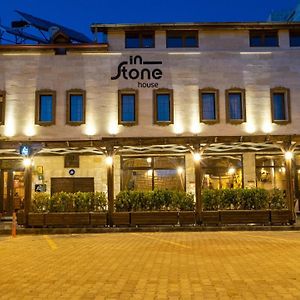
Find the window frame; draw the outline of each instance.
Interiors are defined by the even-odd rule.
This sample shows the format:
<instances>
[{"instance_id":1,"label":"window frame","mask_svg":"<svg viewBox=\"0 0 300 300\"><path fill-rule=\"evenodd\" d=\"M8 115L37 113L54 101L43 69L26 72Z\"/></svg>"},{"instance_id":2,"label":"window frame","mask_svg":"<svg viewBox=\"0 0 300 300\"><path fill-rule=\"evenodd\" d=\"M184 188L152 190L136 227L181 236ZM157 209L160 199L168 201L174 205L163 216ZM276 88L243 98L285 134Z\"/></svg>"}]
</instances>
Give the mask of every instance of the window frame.
<instances>
[{"instance_id":1,"label":"window frame","mask_svg":"<svg viewBox=\"0 0 300 300\"><path fill-rule=\"evenodd\" d=\"M226 123L228 123L236 125L244 123L247 120L246 115L246 93L245 89L239 88L233 87L235 88L226 89L225 92L226 113ZM230 116L230 106L229 95L232 93L239 93L241 94L242 114L242 119L231 119Z\"/></svg>"},{"instance_id":2,"label":"window frame","mask_svg":"<svg viewBox=\"0 0 300 300\"><path fill-rule=\"evenodd\" d=\"M1 110L2 115L2 119L0 119L0 125L5 125L5 116L6 100L6 91L2 90L0 90L0 97L2 97L2 112Z\"/></svg>"},{"instance_id":3,"label":"window frame","mask_svg":"<svg viewBox=\"0 0 300 300\"><path fill-rule=\"evenodd\" d=\"M200 121L201 123L210 124L214 124L219 123L219 90L214 88L206 87L208 88L205 88L199 89L199 115ZM209 94L211 93L215 94L215 119L204 119L203 116L203 108L202 95L205 94Z\"/></svg>"},{"instance_id":4,"label":"window frame","mask_svg":"<svg viewBox=\"0 0 300 300\"><path fill-rule=\"evenodd\" d=\"M166 48L199 48L199 31L197 30L167 30L166 33ZM182 45L182 47L174 47L168 46L168 39L170 34L175 34L181 35ZM187 46L186 43L186 36L191 32L195 33L196 37L197 46Z\"/></svg>"},{"instance_id":5,"label":"window frame","mask_svg":"<svg viewBox=\"0 0 300 300\"><path fill-rule=\"evenodd\" d=\"M289 88L281 87L275 87L270 89L270 95L271 109L271 113L272 123L280 125L285 125L289 123L291 123L291 113L290 94L290 90ZM287 114L287 118L284 120L275 120L274 118L274 114L273 95L276 93L282 93L285 95L284 99L285 109L286 109L285 113Z\"/></svg>"},{"instance_id":6,"label":"window frame","mask_svg":"<svg viewBox=\"0 0 300 300\"><path fill-rule=\"evenodd\" d=\"M147 30L143 31L125 31L125 49L141 49L139 48L147 49L151 49L155 48L155 31L151 30L147 31ZM136 34L138 35L139 45L138 47L131 47L127 46L127 34ZM144 47L143 44L143 36L146 34L151 34L153 38L153 46L151 47Z\"/></svg>"},{"instance_id":7,"label":"window frame","mask_svg":"<svg viewBox=\"0 0 300 300\"><path fill-rule=\"evenodd\" d=\"M40 89L42 90L37 90L35 93L35 124L37 125L44 126L48 126L55 125L56 121L56 92L55 90L47 89ZM41 121L40 118L40 97L43 96L48 96L46 95L51 95L52 97L52 121L46 122L48 121Z\"/></svg>"},{"instance_id":8,"label":"window frame","mask_svg":"<svg viewBox=\"0 0 300 300\"><path fill-rule=\"evenodd\" d=\"M122 89L118 90L118 123L119 125L130 126L138 125L138 91L139 90L127 88L129 89ZM134 114L135 120L133 121L122 121L122 96L125 95L133 95L133 93L135 97L134 106Z\"/></svg>"},{"instance_id":9,"label":"window frame","mask_svg":"<svg viewBox=\"0 0 300 300\"><path fill-rule=\"evenodd\" d=\"M153 124L156 125L163 126L167 126L173 124L174 124L174 104L173 89L161 88L159 89L154 89L153 92ZM157 106L157 96L161 94L169 94L170 96L170 108L169 106L170 112L170 120L168 121L158 121L157 118L158 113Z\"/></svg>"},{"instance_id":10,"label":"window frame","mask_svg":"<svg viewBox=\"0 0 300 300\"><path fill-rule=\"evenodd\" d=\"M262 29L264 30L257 29L259 30L255 29L257 30L249 30L249 46L252 48L267 47L267 48L271 47L271 48L275 47L279 47L279 37L278 30L268 30ZM265 45L266 35L266 33L276 33L277 39L277 44L275 46L271 46ZM251 39L254 34L259 34L260 37L262 42L261 45L257 46L251 45Z\"/></svg>"},{"instance_id":11,"label":"window frame","mask_svg":"<svg viewBox=\"0 0 300 300\"><path fill-rule=\"evenodd\" d=\"M66 124L72 126L79 126L86 123L86 91L81 89L71 89L66 91ZM70 104L71 96L74 95L82 95L83 101L83 116L82 121L71 121L70 118L70 108L71 108Z\"/></svg>"}]
</instances>

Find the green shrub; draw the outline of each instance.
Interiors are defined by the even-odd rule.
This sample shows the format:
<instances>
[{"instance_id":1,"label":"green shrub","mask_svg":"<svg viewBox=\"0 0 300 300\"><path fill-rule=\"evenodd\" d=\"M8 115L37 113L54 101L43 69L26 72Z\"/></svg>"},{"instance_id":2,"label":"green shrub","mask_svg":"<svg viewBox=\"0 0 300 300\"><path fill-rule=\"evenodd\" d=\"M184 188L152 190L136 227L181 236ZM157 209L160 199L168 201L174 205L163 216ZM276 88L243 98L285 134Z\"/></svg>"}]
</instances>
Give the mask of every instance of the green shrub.
<instances>
[{"instance_id":1,"label":"green shrub","mask_svg":"<svg viewBox=\"0 0 300 300\"><path fill-rule=\"evenodd\" d=\"M284 194L283 192L277 189L270 191L264 189L258 188L247 188L245 189L233 189L211 190L203 190L202 195L203 206L204 210L224 210L228 209L243 210L247 210L274 209L281 209L286 208L286 204Z\"/></svg>"},{"instance_id":2,"label":"green shrub","mask_svg":"<svg viewBox=\"0 0 300 300\"><path fill-rule=\"evenodd\" d=\"M106 194L102 192L91 193L87 192L78 192L74 193L60 192L53 194L50 198L50 195L45 193L35 193L32 201L31 210L35 212L46 212L44 211L53 212L77 212L100 211L105 211L107 206Z\"/></svg>"},{"instance_id":3,"label":"green shrub","mask_svg":"<svg viewBox=\"0 0 300 300\"><path fill-rule=\"evenodd\" d=\"M160 190L156 190L147 192L135 191L122 191L116 196L115 205L116 211L141 211L164 210L170 210L174 211L181 210L194 210L194 198L193 194L184 192L164 190Z\"/></svg>"},{"instance_id":4,"label":"green shrub","mask_svg":"<svg viewBox=\"0 0 300 300\"><path fill-rule=\"evenodd\" d=\"M286 201L285 197L284 192L278 189L274 189L270 192L269 197L269 205L270 209L285 209L287 208Z\"/></svg>"},{"instance_id":5,"label":"green shrub","mask_svg":"<svg viewBox=\"0 0 300 300\"><path fill-rule=\"evenodd\" d=\"M31 208L32 212L37 212L35 213L48 211L49 207L50 195L47 193L34 193L31 205Z\"/></svg>"},{"instance_id":6,"label":"green shrub","mask_svg":"<svg viewBox=\"0 0 300 300\"><path fill-rule=\"evenodd\" d=\"M92 211L103 211L107 210L107 198L106 193L102 192L96 192L94 193L90 193L91 195L91 200L89 210Z\"/></svg>"},{"instance_id":7,"label":"green shrub","mask_svg":"<svg viewBox=\"0 0 300 300\"><path fill-rule=\"evenodd\" d=\"M220 190L206 189L204 189L202 193L203 209L203 210L208 211L215 211L219 209L220 201L220 194L221 196Z\"/></svg>"}]
</instances>

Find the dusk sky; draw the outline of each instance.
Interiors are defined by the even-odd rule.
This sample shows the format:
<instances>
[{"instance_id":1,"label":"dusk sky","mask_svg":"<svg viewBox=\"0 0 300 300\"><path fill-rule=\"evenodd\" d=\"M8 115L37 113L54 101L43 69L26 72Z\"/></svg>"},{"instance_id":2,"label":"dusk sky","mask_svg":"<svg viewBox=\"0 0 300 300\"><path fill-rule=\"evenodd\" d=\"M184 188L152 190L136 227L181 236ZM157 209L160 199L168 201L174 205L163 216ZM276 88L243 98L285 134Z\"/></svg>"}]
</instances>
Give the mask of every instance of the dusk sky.
<instances>
[{"instance_id":1,"label":"dusk sky","mask_svg":"<svg viewBox=\"0 0 300 300\"><path fill-rule=\"evenodd\" d=\"M250 0L246 1L238 0L216 0L212 1L202 0L153 0L149 1L127 0L104 1L100 0L53 0L49 1L45 0L0 0L0 16L2 25L10 25L11 21L20 19L14 11L16 9L72 28L80 31L91 37L89 27L91 23L133 23L156 22L204 22L217 21L221 22L226 21L265 21L272 10L289 9L294 8L299 0Z\"/></svg>"}]
</instances>

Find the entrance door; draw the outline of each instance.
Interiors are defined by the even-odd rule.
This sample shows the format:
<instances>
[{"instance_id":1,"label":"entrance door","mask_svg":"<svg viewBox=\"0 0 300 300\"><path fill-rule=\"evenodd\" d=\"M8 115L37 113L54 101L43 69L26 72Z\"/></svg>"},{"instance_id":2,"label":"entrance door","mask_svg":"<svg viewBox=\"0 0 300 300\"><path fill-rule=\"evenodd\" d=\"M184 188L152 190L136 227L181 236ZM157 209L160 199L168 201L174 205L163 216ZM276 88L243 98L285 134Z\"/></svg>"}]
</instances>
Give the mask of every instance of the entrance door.
<instances>
[{"instance_id":1,"label":"entrance door","mask_svg":"<svg viewBox=\"0 0 300 300\"><path fill-rule=\"evenodd\" d=\"M25 194L24 181L24 171L2 170L0 180L1 191L0 200L0 211L4 213L4 215L11 215L14 210L22 209Z\"/></svg>"}]
</instances>

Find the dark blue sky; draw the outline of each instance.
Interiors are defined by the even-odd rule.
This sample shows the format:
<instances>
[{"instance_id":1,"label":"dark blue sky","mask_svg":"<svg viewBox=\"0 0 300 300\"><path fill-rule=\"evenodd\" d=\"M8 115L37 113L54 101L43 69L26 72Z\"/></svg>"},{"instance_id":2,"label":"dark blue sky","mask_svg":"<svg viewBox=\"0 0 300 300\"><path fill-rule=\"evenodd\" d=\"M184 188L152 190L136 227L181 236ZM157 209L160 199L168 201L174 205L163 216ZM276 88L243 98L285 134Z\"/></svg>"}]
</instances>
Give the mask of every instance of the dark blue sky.
<instances>
[{"instance_id":1,"label":"dark blue sky","mask_svg":"<svg viewBox=\"0 0 300 300\"><path fill-rule=\"evenodd\" d=\"M290 9L294 8L299 0L290 0L286 1L282 0L152 0L150 1L144 0L59 0L0 0L0 14L2 25L9 25L13 19L18 19L17 14L13 11L17 9L28 13L72 28L80 31L90 36L89 25L93 23L133 23L156 22L191 22L230 21L265 21L272 10L285 9Z\"/></svg>"}]
</instances>

